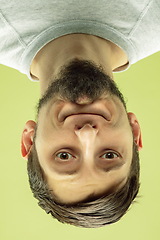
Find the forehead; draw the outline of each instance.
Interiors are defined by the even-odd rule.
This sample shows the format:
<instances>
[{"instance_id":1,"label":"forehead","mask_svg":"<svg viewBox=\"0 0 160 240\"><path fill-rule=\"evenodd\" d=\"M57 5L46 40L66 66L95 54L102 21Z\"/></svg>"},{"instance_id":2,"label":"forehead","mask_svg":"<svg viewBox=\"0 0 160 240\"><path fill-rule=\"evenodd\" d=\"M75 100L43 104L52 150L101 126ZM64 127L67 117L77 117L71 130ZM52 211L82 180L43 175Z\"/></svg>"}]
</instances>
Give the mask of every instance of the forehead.
<instances>
[{"instance_id":1,"label":"forehead","mask_svg":"<svg viewBox=\"0 0 160 240\"><path fill-rule=\"evenodd\" d=\"M47 182L49 187L57 197L61 203L68 204L72 204L84 201L89 197L95 198L95 199L100 197L106 195L110 194L119 190L126 184L130 171L130 167L131 165L128 161L128 165L125 166L119 170L116 170L111 172L107 172L105 176L101 176L101 179L97 179L92 176L88 176L84 173L82 177L82 175L76 178L76 177L71 176L61 179L52 176L48 174L46 178L47 178Z\"/></svg>"},{"instance_id":2,"label":"forehead","mask_svg":"<svg viewBox=\"0 0 160 240\"><path fill-rule=\"evenodd\" d=\"M65 174L57 172L56 169L57 165L52 163L54 162L41 161L41 166L45 175L49 188L51 189L61 202L66 204L70 204L82 201L89 196L95 196L95 197L104 195L104 194L119 190L124 186L126 182L130 172L131 163L132 159L132 148L131 150L130 157L126 161L121 167L105 173L101 174L97 173L93 167L84 164L81 168L76 168L76 173L70 173ZM71 167L73 166L69 166L69 168Z\"/></svg>"}]
</instances>

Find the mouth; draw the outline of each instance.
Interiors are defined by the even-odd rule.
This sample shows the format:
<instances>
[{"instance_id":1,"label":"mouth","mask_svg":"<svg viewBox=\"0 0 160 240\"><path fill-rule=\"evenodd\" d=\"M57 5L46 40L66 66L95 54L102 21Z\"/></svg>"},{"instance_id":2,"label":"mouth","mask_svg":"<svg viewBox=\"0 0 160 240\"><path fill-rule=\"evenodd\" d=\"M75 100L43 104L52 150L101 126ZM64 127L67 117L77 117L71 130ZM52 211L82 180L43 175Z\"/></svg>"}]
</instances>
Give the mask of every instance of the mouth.
<instances>
[{"instance_id":1,"label":"mouth","mask_svg":"<svg viewBox=\"0 0 160 240\"><path fill-rule=\"evenodd\" d=\"M65 121L66 119L67 118L74 115L82 115L80 114L87 115L97 115L103 117L106 121L110 121L111 120L111 116L110 112L105 106L101 104L95 105L94 103L89 105L83 105L85 106L75 104L73 103L67 103L61 110L58 115L58 121L61 122Z\"/></svg>"},{"instance_id":2,"label":"mouth","mask_svg":"<svg viewBox=\"0 0 160 240\"><path fill-rule=\"evenodd\" d=\"M64 121L69 117L74 116L92 116L90 117L94 116L98 116L102 117L106 120L107 120L103 115L92 113L85 113L81 112L83 113L72 114L68 115L65 117L64 118L63 122Z\"/></svg>"}]
</instances>

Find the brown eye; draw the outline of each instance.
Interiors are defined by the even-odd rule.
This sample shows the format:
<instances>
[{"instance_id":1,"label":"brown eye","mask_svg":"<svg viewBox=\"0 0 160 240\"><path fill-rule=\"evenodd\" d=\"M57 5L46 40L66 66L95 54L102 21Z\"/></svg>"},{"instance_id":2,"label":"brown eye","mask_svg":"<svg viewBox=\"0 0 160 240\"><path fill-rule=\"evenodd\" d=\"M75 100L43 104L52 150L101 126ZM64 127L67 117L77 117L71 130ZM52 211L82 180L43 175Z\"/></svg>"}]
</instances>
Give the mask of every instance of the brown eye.
<instances>
[{"instance_id":1,"label":"brown eye","mask_svg":"<svg viewBox=\"0 0 160 240\"><path fill-rule=\"evenodd\" d=\"M109 159L114 159L120 156L116 153L114 152L109 152L105 153L103 156L102 154L102 158Z\"/></svg>"},{"instance_id":2,"label":"brown eye","mask_svg":"<svg viewBox=\"0 0 160 240\"><path fill-rule=\"evenodd\" d=\"M58 153L56 156L62 160L65 160L63 161L68 160L74 157L70 154L65 152L60 152L62 153Z\"/></svg>"}]
</instances>

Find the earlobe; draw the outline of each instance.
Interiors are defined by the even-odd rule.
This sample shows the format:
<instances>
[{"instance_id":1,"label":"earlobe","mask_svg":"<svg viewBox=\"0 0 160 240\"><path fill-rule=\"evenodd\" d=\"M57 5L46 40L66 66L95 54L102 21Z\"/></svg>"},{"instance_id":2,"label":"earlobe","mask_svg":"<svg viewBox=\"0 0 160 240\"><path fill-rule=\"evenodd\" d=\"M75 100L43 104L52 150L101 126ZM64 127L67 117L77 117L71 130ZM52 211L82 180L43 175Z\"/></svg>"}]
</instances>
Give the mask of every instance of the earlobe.
<instances>
[{"instance_id":1,"label":"earlobe","mask_svg":"<svg viewBox=\"0 0 160 240\"><path fill-rule=\"evenodd\" d=\"M132 125L132 130L134 135L134 139L137 146L138 151L139 151L141 150L143 146L142 145L142 139L140 126L136 117L133 113L129 112L131 113L128 113L128 117L130 121L131 127Z\"/></svg>"},{"instance_id":2,"label":"earlobe","mask_svg":"<svg viewBox=\"0 0 160 240\"><path fill-rule=\"evenodd\" d=\"M21 142L21 153L23 158L27 160L28 158L28 156L32 148L33 142L33 138L36 126L36 123L35 122L30 120L30 121L27 122L22 133Z\"/></svg>"}]
</instances>

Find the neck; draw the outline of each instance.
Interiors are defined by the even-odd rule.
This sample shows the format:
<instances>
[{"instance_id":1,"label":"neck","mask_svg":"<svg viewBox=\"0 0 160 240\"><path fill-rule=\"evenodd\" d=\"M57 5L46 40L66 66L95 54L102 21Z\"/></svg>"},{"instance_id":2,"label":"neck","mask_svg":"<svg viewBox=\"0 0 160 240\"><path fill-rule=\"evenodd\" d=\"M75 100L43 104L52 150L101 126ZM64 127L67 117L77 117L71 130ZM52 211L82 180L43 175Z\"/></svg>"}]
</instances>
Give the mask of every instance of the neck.
<instances>
[{"instance_id":1,"label":"neck","mask_svg":"<svg viewBox=\"0 0 160 240\"><path fill-rule=\"evenodd\" d=\"M56 39L47 44L46 46L41 49L34 59L31 66L31 73L33 77L40 82L40 90L42 95L46 90L51 81L53 81L54 77L58 74L61 67L67 64L71 61L75 59L82 60L90 60L96 64L102 66L105 72L113 78L112 74L113 70L121 66L126 64L128 60L126 54L116 45L111 42L96 36L85 34L70 34Z\"/></svg>"}]
</instances>

